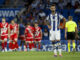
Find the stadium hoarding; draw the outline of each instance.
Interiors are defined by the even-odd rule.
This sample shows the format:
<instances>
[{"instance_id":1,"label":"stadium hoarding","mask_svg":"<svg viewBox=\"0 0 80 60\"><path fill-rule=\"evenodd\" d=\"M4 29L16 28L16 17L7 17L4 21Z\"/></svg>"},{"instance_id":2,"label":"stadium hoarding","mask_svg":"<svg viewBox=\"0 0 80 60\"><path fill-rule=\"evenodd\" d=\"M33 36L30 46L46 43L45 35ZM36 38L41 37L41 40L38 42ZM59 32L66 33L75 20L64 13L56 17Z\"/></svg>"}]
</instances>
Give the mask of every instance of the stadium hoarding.
<instances>
[{"instance_id":1,"label":"stadium hoarding","mask_svg":"<svg viewBox=\"0 0 80 60\"><path fill-rule=\"evenodd\" d=\"M4 9L0 9L0 23L1 21L1 20L4 16L9 23L11 20L12 19L14 19L18 13L19 11L20 13L20 9L8 8L10 9L6 8Z\"/></svg>"}]
</instances>

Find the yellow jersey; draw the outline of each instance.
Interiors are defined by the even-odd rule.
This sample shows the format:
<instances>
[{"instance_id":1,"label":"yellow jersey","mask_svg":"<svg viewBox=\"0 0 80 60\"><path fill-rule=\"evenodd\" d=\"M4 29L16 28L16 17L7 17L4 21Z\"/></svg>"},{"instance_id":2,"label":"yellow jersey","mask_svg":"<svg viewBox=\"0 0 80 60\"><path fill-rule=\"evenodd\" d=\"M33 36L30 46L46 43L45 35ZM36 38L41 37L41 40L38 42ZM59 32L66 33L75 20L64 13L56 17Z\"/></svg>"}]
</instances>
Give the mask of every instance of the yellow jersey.
<instances>
[{"instance_id":1,"label":"yellow jersey","mask_svg":"<svg viewBox=\"0 0 80 60\"><path fill-rule=\"evenodd\" d=\"M72 21L67 21L69 22L66 22L65 28L67 28L67 32L75 32L75 29L77 26L76 22Z\"/></svg>"}]
</instances>

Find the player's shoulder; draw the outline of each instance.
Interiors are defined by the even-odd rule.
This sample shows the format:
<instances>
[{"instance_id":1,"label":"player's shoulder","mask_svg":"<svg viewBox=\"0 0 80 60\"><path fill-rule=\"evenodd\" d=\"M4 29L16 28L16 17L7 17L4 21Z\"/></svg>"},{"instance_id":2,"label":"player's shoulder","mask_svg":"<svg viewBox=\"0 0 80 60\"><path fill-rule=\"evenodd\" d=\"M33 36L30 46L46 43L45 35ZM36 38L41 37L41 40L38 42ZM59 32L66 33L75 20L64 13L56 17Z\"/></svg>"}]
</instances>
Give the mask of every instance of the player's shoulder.
<instances>
[{"instance_id":1,"label":"player's shoulder","mask_svg":"<svg viewBox=\"0 0 80 60\"><path fill-rule=\"evenodd\" d=\"M39 30L40 29L42 28L38 26Z\"/></svg>"},{"instance_id":2,"label":"player's shoulder","mask_svg":"<svg viewBox=\"0 0 80 60\"><path fill-rule=\"evenodd\" d=\"M74 24L78 24L74 21L73 22Z\"/></svg>"},{"instance_id":3,"label":"player's shoulder","mask_svg":"<svg viewBox=\"0 0 80 60\"><path fill-rule=\"evenodd\" d=\"M8 22L5 23L8 24Z\"/></svg>"}]
</instances>

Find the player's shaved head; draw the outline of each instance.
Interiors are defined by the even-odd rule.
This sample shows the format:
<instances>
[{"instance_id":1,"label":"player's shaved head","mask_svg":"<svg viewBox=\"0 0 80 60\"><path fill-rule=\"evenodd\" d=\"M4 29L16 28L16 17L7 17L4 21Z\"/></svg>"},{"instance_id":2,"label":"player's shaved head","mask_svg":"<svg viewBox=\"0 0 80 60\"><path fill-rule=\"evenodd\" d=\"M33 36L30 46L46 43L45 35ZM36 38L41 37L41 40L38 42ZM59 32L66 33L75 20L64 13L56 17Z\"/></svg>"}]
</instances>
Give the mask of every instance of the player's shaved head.
<instances>
[{"instance_id":1,"label":"player's shaved head","mask_svg":"<svg viewBox=\"0 0 80 60\"><path fill-rule=\"evenodd\" d=\"M68 19L71 20L73 19L72 16L69 16Z\"/></svg>"}]
</instances>

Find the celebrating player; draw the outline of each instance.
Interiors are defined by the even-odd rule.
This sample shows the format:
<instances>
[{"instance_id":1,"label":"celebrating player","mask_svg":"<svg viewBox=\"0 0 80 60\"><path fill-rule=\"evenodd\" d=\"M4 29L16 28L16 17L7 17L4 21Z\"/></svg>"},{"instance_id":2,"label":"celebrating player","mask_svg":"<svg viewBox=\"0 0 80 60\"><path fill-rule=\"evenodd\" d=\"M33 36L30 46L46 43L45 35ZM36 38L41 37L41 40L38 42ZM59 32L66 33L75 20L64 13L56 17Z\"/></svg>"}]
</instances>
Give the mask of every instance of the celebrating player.
<instances>
[{"instance_id":1,"label":"celebrating player","mask_svg":"<svg viewBox=\"0 0 80 60\"><path fill-rule=\"evenodd\" d=\"M13 50L14 51L18 49L18 45L17 41L18 39L19 29L18 24L15 23L14 20L12 20L10 25L9 26L9 35L10 39L9 46L10 51Z\"/></svg>"},{"instance_id":2,"label":"celebrating player","mask_svg":"<svg viewBox=\"0 0 80 60\"><path fill-rule=\"evenodd\" d=\"M26 47L28 51L28 47L29 45L29 50L33 50L31 49L34 48L34 42L33 44L34 34L34 28L29 24L31 23L27 23L27 26L25 30L25 34L26 42ZM26 52L26 49L25 50Z\"/></svg>"},{"instance_id":3,"label":"celebrating player","mask_svg":"<svg viewBox=\"0 0 80 60\"><path fill-rule=\"evenodd\" d=\"M42 32L40 27L39 27L37 22L35 22L34 27L34 35L35 43L35 47L39 48L37 49L40 50L41 42L42 36Z\"/></svg>"},{"instance_id":4,"label":"celebrating player","mask_svg":"<svg viewBox=\"0 0 80 60\"><path fill-rule=\"evenodd\" d=\"M8 32L8 23L7 23L5 18L2 18L2 23L0 25L1 30L1 34L2 46L2 52L5 52L3 51L7 52L7 44Z\"/></svg>"},{"instance_id":5,"label":"celebrating player","mask_svg":"<svg viewBox=\"0 0 80 60\"><path fill-rule=\"evenodd\" d=\"M49 14L47 18L48 26L50 29L50 39L52 42L54 51L54 55L56 58L57 54L57 49L58 47L59 55L60 56L62 56L61 49L60 36L60 28L63 28L65 22L65 18L60 14L56 12L56 7L54 3L50 8L51 12L50 16ZM60 26L60 20L63 20L64 22L62 26Z\"/></svg>"}]
</instances>

